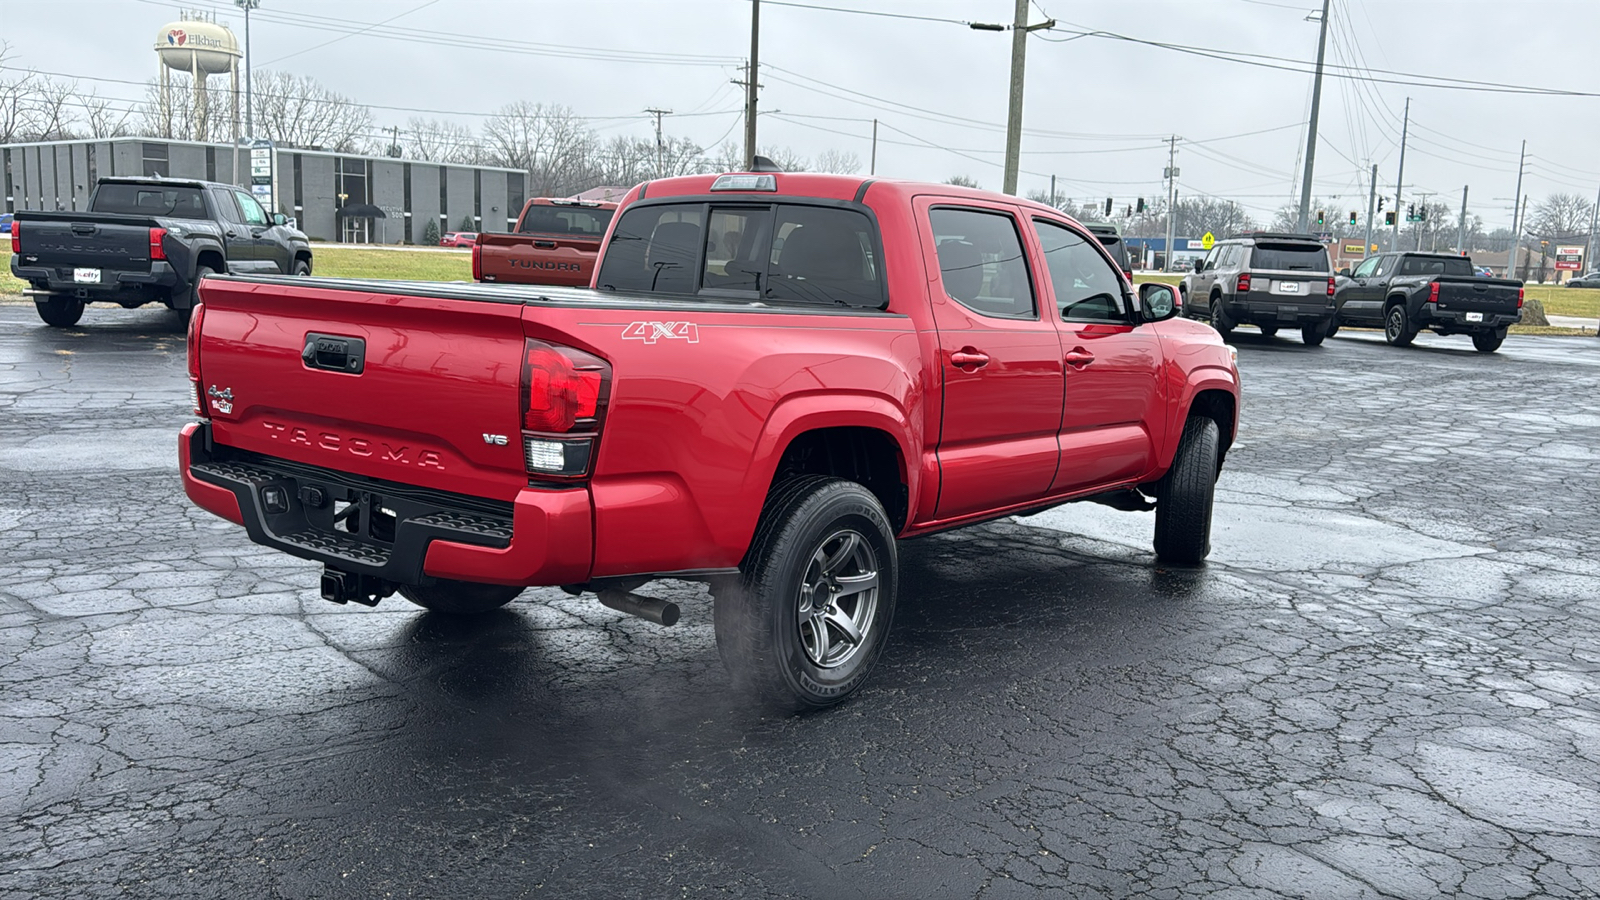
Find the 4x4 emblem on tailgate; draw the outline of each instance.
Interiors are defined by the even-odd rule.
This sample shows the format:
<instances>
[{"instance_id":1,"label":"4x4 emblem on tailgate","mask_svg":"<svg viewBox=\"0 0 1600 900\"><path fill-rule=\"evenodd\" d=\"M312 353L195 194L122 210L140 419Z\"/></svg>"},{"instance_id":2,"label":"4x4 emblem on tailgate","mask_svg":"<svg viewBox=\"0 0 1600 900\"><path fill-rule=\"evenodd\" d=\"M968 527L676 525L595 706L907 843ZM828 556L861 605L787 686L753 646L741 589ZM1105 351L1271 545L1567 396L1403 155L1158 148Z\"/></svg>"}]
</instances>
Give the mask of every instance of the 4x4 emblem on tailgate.
<instances>
[{"instance_id":1,"label":"4x4 emblem on tailgate","mask_svg":"<svg viewBox=\"0 0 1600 900\"><path fill-rule=\"evenodd\" d=\"M213 385L207 389L207 396L213 399L212 405L218 413L225 415L231 414L233 407L233 395L231 387L220 389Z\"/></svg>"}]
</instances>

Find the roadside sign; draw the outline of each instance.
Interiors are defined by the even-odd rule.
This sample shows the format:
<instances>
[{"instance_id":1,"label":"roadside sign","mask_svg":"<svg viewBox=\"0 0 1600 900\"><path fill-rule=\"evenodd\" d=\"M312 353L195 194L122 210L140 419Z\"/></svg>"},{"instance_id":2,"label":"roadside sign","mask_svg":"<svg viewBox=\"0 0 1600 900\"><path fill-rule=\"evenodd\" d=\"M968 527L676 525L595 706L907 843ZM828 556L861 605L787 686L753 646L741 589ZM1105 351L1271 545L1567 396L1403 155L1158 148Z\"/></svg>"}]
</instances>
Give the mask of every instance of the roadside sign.
<instances>
[{"instance_id":1,"label":"roadside sign","mask_svg":"<svg viewBox=\"0 0 1600 900\"><path fill-rule=\"evenodd\" d=\"M1204 250L1209 251L1214 246L1215 240L1214 234L1208 231L1201 237L1201 245Z\"/></svg>"},{"instance_id":2,"label":"roadside sign","mask_svg":"<svg viewBox=\"0 0 1600 900\"><path fill-rule=\"evenodd\" d=\"M1343 246L1343 253L1346 255L1359 255L1364 253L1364 245L1360 244L1348 244L1348 243Z\"/></svg>"},{"instance_id":3,"label":"roadside sign","mask_svg":"<svg viewBox=\"0 0 1600 900\"><path fill-rule=\"evenodd\" d=\"M1318 241L1322 243L1329 244L1333 243L1334 235L1330 232L1318 232L1317 237Z\"/></svg>"},{"instance_id":4,"label":"roadside sign","mask_svg":"<svg viewBox=\"0 0 1600 900\"><path fill-rule=\"evenodd\" d=\"M250 154L250 170L249 189L251 193L261 204L269 215L276 211L275 156L272 141L258 140L251 143Z\"/></svg>"},{"instance_id":5,"label":"roadside sign","mask_svg":"<svg viewBox=\"0 0 1600 900\"><path fill-rule=\"evenodd\" d=\"M1557 247L1555 255L1555 269L1564 269L1577 271L1582 269L1582 260L1585 248L1581 246L1574 246L1570 247Z\"/></svg>"}]
</instances>

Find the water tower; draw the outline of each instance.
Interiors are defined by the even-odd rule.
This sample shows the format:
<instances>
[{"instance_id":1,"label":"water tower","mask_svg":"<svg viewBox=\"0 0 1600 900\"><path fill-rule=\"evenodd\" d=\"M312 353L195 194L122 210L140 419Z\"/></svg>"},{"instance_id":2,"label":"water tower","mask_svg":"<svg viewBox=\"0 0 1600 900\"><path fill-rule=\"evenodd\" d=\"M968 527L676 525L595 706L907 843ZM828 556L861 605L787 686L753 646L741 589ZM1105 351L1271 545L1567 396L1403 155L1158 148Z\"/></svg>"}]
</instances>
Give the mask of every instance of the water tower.
<instances>
[{"instance_id":1,"label":"water tower","mask_svg":"<svg viewBox=\"0 0 1600 900\"><path fill-rule=\"evenodd\" d=\"M212 75L227 73L231 79L232 138L237 144L239 125L238 103L239 91L238 63L241 57L238 41L230 30L202 12L184 10L180 20L163 26L157 34L155 47L159 60L159 90L165 137L172 137L173 104L171 95L170 70L188 72L193 80L193 139L201 141L211 140L207 91L207 80Z\"/></svg>"}]
</instances>

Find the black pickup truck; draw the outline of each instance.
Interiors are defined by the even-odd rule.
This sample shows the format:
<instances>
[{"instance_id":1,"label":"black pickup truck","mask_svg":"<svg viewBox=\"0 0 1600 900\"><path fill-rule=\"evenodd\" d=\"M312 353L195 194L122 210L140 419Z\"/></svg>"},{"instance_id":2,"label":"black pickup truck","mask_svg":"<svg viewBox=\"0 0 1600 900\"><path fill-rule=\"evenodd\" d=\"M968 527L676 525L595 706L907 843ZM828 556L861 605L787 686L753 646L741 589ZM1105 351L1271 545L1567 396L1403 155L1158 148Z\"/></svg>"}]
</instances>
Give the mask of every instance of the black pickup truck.
<instances>
[{"instance_id":1,"label":"black pickup truck","mask_svg":"<svg viewBox=\"0 0 1600 900\"><path fill-rule=\"evenodd\" d=\"M1403 252L1382 254L1365 259L1354 271L1340 270L1335 289L1336 318L1329 334L1343 326L1383 327L1388 344L1407 347L1423 328L1442 335L1469 334L1477 350L1491 353L1500 347L1510 326L1519 320L1523 303L1523 282L1477 276L1469 257L1445 254Z\"/></svg>"},{"instance_id":2,"label":"black pickup truck","mask_svg":"<svg viewBox=\"0 0 1600 900\"><path fill-rule=\"evenodd\" d=\"M230 185L190 180L110 178L98 181L86 211L18 211L12 227L11 273L28 283L40 317L50 326L67 327L77 324L88 302L108 302L131 308L152 302L162 302L186 320L196 301L199 281L211 273L310 275L313 256L306 235L288 226L283 215L269 215L250 193Z\"/></svg>"}]
</instances>

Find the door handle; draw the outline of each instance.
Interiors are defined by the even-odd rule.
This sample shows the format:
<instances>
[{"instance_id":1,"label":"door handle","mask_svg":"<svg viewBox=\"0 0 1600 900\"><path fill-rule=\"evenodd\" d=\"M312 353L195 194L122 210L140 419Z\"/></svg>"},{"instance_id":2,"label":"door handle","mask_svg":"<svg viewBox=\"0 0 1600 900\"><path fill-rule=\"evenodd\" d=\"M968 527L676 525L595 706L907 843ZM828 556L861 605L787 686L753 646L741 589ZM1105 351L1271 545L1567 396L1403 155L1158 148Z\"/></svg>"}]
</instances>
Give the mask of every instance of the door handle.
<instances>
[{"instance_id":1,"label":"door handle","mask_svg":"<svg viewBox=\"0 0 1600 900\"><path fill-rule=\"evenodd\" d=\"M987 365L991 359L988 355L971 347L965 347L960 350L952 352L950 358L951 364L959 368L967 369L969 367L974 371Z\"/></svg>"},{"instance_id":2,"label":"door handle","mask_svg":"<svg viewBox=\"0 0 1600 900\"><path fill-rule=\"evenodd\" d=\"M1094 355L1080 348L1068 352L1064 357L1064 361L1067 365L1080 369L1092 363L1095 359Z\"/></svg>"}]
</instances>

